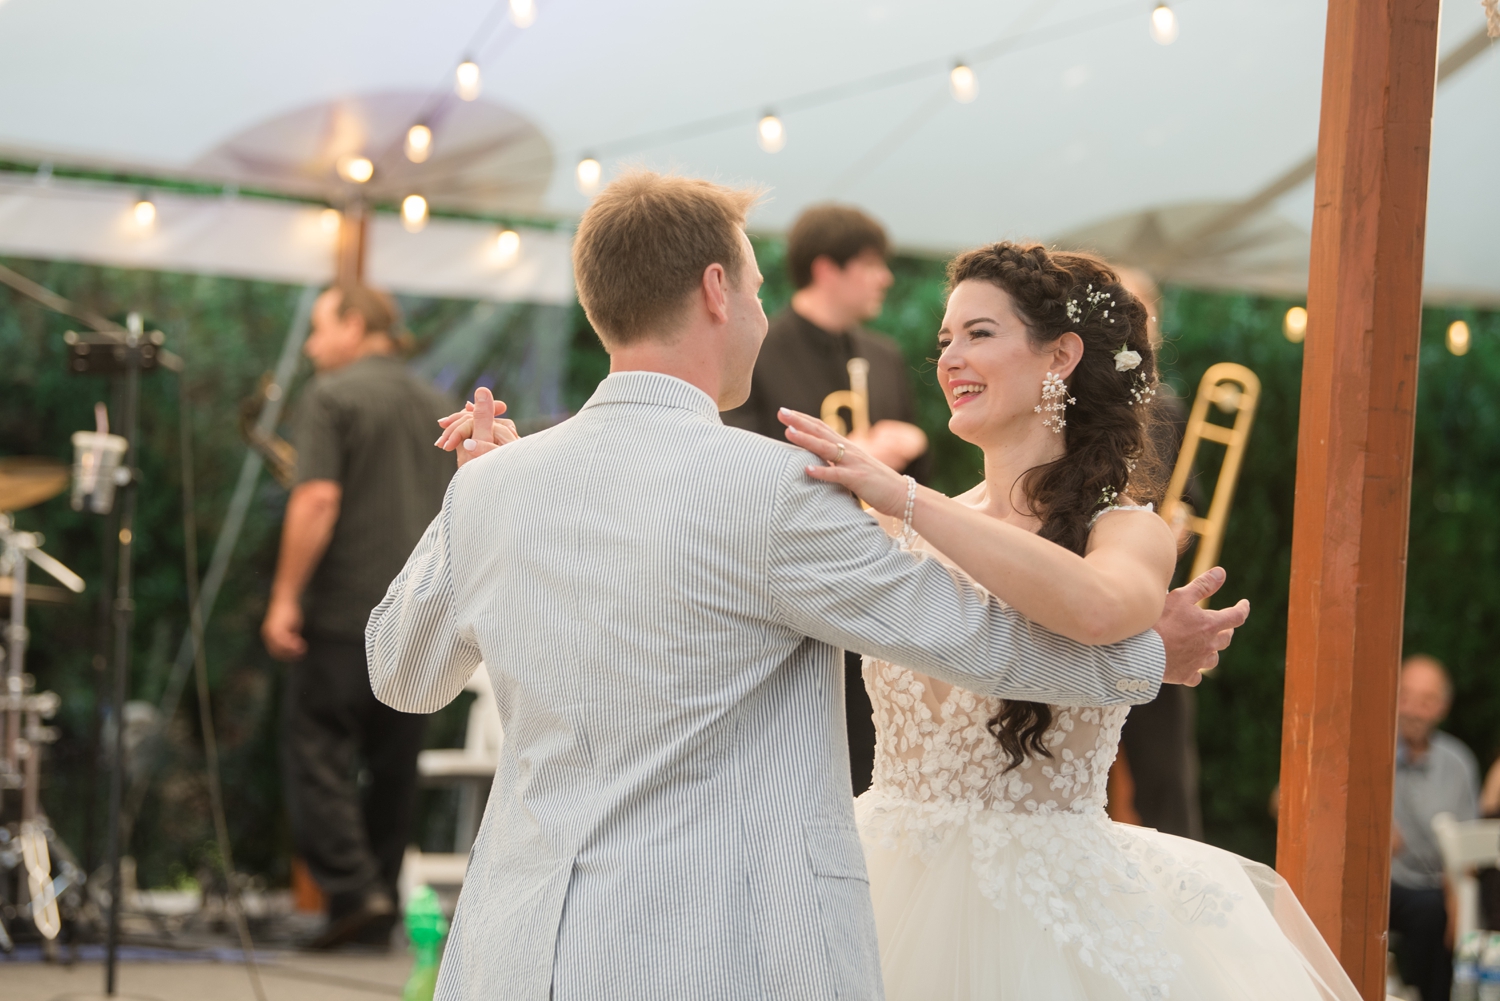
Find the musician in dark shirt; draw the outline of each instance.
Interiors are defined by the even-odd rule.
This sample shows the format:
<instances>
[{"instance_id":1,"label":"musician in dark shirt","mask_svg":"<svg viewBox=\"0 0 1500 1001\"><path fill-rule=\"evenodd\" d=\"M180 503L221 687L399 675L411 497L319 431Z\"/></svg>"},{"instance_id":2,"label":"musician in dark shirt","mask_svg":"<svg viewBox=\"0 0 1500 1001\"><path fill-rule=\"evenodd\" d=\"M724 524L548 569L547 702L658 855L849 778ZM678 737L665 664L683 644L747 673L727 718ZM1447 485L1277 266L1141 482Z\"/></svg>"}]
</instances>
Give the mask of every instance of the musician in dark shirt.
<instances>
[{"instance_id":1,"label":"musician in dark shirt","mask_svg":"<svg viewBox=\"0 0 1500 1001\"><path fill-rule=\"evenodd\" d=\"M311 945L326 949L349 943L386 944L396 917L396 880L413 825L417 787L416 758L422 746L426 717L399 712L378 702L370 688L364 641L365 622L440 507L453 466L442 451L432 448L440 417L454 409L450 400L409 372L396 353L396 307L386 295L360 285L330 288L317 301L305 350L319 373L300 398L295 420L296 484L287 504L277 569L262 635L271 654L294 664L288 671L283 746L288 798L296 847L329 900L329 926Z\"/></svg>"},{"instance_id":2,"label":"musician in dark shirt","mask_svg":"<svg viewBox=\"0 0 1500 1001\"><path fill-rule=\"evenodd\" d=\"M878 316L893 278L886 261L888 239L880 223L855 208L825 204L805 210L795 222L788 238L787 262L796 290L789 307L773 318L755 366L750 397L744 405L722 415L724 422L784 441L784 427L775 416L779 408L788 407L818 416L829 393L852 388L847 364L853 357L868 360L869 432L851 436L882 461L921 480L925 478L927 439L916 423L915 403L908 370L899 345L891 338L860 326ZM875 740L871 706L862 680L859 656L846 654L846 701L853 785L856 794L869 787Z\"/></svg>"}]
</instances>

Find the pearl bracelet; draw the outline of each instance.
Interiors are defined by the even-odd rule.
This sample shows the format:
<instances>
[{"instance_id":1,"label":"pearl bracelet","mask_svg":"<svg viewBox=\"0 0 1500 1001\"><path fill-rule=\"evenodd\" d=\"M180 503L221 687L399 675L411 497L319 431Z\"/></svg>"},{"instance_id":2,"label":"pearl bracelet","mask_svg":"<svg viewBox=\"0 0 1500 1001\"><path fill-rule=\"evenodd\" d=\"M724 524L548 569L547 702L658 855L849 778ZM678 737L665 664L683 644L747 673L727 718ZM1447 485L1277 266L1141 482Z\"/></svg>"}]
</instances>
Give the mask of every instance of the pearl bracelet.
<instances>
[{"instance_id":1,"label":"pearl bracelet","mask_svg":"<svg viewBox=\"0 0 1500 1001\"><path fill-rule=\"evenodd\" d=\"M900 548L904 550L910 550L916 538L917 533L913 529L912 525L917 489L917 483L913 477L908 475L904 477L907 483L907 495L901 535L898 541Z\"/></svg>"}]
</instances>

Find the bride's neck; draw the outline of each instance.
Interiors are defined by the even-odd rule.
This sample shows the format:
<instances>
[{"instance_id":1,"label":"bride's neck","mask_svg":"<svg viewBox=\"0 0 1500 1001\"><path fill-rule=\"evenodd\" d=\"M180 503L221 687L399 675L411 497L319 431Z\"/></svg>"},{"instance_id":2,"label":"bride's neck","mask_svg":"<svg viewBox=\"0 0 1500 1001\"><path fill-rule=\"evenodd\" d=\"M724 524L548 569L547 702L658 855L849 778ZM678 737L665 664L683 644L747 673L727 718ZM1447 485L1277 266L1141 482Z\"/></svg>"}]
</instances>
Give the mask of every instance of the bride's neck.
<instances>
[{"instance_id":1,"label":"bride's neck","mask_svg":"<svg viewBox=\"0 0 1500 1001\"><path fill-rule=\"evenodd\" d=\"M1056 460L1065 454L1065 446L1061 437L1042 427L1039 432L1030 430L1016 438L992 441L983 445L985 478L982 509L993 517L1010 522L1024 525L1033 530L1040 526L1039 519L1031 514L1019 482L1029 470Z\"/></svg>"}]
</instances>

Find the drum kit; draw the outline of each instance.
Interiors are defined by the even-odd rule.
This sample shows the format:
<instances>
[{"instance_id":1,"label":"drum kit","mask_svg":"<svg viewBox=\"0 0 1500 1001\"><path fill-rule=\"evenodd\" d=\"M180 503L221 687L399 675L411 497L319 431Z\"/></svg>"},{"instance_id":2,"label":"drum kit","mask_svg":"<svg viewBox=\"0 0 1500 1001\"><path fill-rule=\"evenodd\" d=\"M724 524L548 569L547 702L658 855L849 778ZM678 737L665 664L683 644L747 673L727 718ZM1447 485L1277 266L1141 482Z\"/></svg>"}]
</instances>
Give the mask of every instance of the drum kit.
<instances>
[{"instance_id":1,"label":"drum kit","mask_svg":"<svg viewBox=\"0 0 1500 1001\"><path fill-rule=\"evenodd\" d=\"M84 580L42 550L43 536L16 528L14 513L46 501L68 489L71 478L67 465L54 460L15 457L0 459L0 598L8 599L10 611L2 654L4 687L0 698L0 832L0 948L13 948L12 930L21 922L32 925L46 947L50 947L62 929L60 903L77 905L83 874L51 829L39 805L41 748L56 739L56 731L45 724L58 710L61 698L51 691L36 692L33 677L24 670L29 635L25 622L28 603L61 603L84 590ZM33 564L63 586L29 583L28 570Z\"/></svg>"}]
</instances>

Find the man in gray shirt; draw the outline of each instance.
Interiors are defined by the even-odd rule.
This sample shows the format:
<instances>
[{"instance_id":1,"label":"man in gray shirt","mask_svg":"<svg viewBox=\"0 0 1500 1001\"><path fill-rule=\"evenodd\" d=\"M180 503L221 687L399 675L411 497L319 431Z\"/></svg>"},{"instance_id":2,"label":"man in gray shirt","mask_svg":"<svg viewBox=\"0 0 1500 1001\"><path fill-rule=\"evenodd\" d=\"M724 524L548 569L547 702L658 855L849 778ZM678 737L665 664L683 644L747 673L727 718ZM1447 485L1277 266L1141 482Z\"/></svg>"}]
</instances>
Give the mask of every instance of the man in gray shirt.
<instances>
[{"instance_id":1,"label":"man in gray shirt","mask_svg":"<svg viewBox=\"0 0 1500 1001\"><path fill-rule=\"evenodd\" d=\"M273 657L298 663L288 671L283 746L287 794L297 850L329 899L329 926L313 947L386 943L395 917L395 882L411 830L416 794L416 759L423 742L426 716L395 711L376 700L369 684L363 637L366 620L440 508L453 467L432 443L440 430L435 420L452 409L451 400L409 373L396 353L397 311L388 296L355 284L329 289L317 301L305 350L319 373L299 400L294 430L298 480L287 503L278 564L262 635ZM355 779L361 765L370 778L362 791Z\"/></svg>"},{"instance_id":2,"label":"man in gray shirt","mask_svg":"<svg viewBox=\"0 0 1500 1001\"><path fill-rule=\"evenodd\" d=\"M1400 936L1396 951L1403 979L1420 991L1423 1001L1449 1001L1452 959L1447 943L1448 918L1442 857L1430 823L1435 816L1446 811L1462 822L1477 816L1478 770L1474 755L1460 740L1436 728L1446 716L1452 700L1451 681L1441 662L1421 654L1408 657L1402 665L1398 698L1398 735L1395 785L1390 930Z\"/></svg>"}]
</instances>

